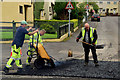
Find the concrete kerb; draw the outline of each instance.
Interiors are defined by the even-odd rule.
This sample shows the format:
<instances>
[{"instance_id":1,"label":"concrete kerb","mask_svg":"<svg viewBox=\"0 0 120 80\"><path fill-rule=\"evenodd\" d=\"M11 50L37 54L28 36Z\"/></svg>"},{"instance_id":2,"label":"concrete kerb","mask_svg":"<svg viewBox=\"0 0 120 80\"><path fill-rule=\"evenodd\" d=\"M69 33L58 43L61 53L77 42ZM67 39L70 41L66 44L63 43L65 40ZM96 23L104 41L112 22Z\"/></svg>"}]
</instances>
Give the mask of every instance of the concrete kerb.
<instances>
[{"instance_id":1,"label":"concrete kerb","mask_svg":"<svg viewBox=\"0 0 120 80\"><path fill-rule=\"evenodd\" d=\"M68 37L68 33L65 34L58 39L43 39L43 42L61 42L66 38ZM7 43L12 43L12 41L0 41L0 43L4 43L9 44ZM28 43L29 41L30 40L25 40L24 43Z\"/></svg>"},{"instance_id":2,"label":"concrete kerb","mask_svg":"<svg viewBox=\"0 0 120 80\"><path fill-rule=\"evenodd\" d=\"M65 34L58 39L43 39L43 42L61 42L68 37L68 33ZM0 43L4 43L9 44L7 43L12 43L12 39L11 41L0 41ZM78 31L78 27L77 26L74 30L74 33L77 29ZM24 43L30 42L29 41L29 40L25 40ZM70 33L71 35L73 34L71 33Z\"/></svg>"},{"instance_id":3,"label":"concrete kerb","mask_svg":"<svg viewBox=\"0 0 120 80\"><path fill-rule=\"evenodd\" d=\"M75 77L71 77L57 76L32 76L24 75L26 76L20 75L0 75L1 76L3 77L1 78L11 78L12 80L12 78L25 79L31 78L32 79L40 78L41 79L55 79L53 80L57 79L61 79L68 80L68 79L73 80L77 80L75 79L80 80L110 80L108 79L101 79L95 78L97 79L93 78L89 78Z\"/></svg>"}]
</instances>

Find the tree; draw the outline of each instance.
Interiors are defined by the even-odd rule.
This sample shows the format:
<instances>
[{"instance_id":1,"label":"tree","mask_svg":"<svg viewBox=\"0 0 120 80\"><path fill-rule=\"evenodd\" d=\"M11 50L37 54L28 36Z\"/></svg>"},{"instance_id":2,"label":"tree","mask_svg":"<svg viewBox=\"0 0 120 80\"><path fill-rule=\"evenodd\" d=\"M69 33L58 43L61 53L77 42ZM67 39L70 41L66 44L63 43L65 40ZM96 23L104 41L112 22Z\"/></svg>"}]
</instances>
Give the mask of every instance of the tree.
<instances>
[{"instance_id":1,"label":"tree","mask_svg":"<svg viewBox=\"0 0 120 80\"><path fill-rule=\"evenodd\" d=\"M34 18L36 19L40 19L40 10L43 9L44 3L45 2L35 2L34 5Z\"/></svg>"},{"instance_id":2,"label":"tree","mask_svg":"<svg viewBox=\"0 0 120 80\"><path fill-rule=\"evenodd\" d=\"M79 6L78 10L79 10L78 14L78 18L80 22L81 23L83 19L86 14L86 8L85 10L86 3L82 3L77 6Z\"/></svg>"},{"instance_id":3,"label":"tree","mask_svg":"<svg viewBox=\"0 0 120 80\"><path fill-rule=\"evenodd\" d=\"M68 2L55 2L54 11L55 9L56 15L59 19L64 20L68 19L68 13L69 15L68 10L65 9L66 6ZM79 18L78 17L78 8L76 6L76 2L72 2L72 3L74 7L74 8L71 13L71 19Z\"/></svg>"},{"instance_id":4,"label":"tree","mask_svg":"<svg viewBox=\"0 0 120 80\"><path fill-rule=\"evenodd\" d=\"M57 17L62 20L64 19L68 19L68 12L65 8L67 4L67 2L55 2L54 11L55 9L56 15Z\"/></svg>"},{"instance_id":5,"label":"tree","mask_svg":"<svg viewBox=\"0 0 120 80\"><path fill-rule=\"evenodd\" d=\"M95 13L98 13L99 7L96 3L97 2L89 2L88 4L93 6L93 8L95 11Z\"/></svg>"},{"instance_id":6,"label":"tree","mask_svg":"<svg viewBox=\"0 0 120 80\"><path fill-rule=\"evenodd\" d=\"M79 4L79 8L78 11L79 9L78 15L79 13L79 18L78 16L79 20L83 20L84 16L86 16L86 9L85 8L87 4L87 2L86 2ZM97 2L89 2L88 4L93 6L93 10L94 9L97 14L99 9L99 8L97 4L95 3Z\"/></svg>"},{"instance_id":7,"label":"tree","mask_svg":"<svg viewBox=\"0 0 120 80\"><path fill-rule=\"evenodd\" d=\"M79 13L78 8L76 5L77 5L77 2L72 2L72 4L74 7L74 8L71 13L71 19L77 19L78 17L78 11Z\"/></svg>"}]
</instances>

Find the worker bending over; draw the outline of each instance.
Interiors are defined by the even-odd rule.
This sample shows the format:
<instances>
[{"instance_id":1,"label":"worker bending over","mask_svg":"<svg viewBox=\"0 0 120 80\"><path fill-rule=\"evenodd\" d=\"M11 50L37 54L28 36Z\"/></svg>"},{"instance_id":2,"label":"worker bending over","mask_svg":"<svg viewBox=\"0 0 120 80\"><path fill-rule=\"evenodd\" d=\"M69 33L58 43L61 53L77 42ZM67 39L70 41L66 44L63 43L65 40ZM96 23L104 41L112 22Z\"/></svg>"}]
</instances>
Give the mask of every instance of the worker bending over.
<instances>
[{"instance_id":1,"label":"worker bending over","mask_svg":"<svg viewBox=\"0 0 120 80\"><path fill-rule=\"evenodd\" d=\"M28 46L28 50L27 54L28 56L26 61L26 65L29 66L32 59L33 53L35 52L35 48L33 46L34 44L38 44L39 43L43 45L42 37L40 36L43 36L46 32L44 29L42 30L40 30L39 33L35 33L34 35L30 36L30 38Z\"/></svg>"},{"instance_id":2,"label":"worker bending over","mask_svg":"<svg viewBox=\"0 0 120 80\"><path fill-rule=\"evenodd\" d=\"M37 33L39 30L38 29L33 32L28 32L31 28L32 30L31 26L27 31L25 28L27 26L27 22L23 20L21 23L21 26L17 28L17 29L14 40L13 40L12 44L11 48L12 46L12 54L5 67L3 70L3 73L7 74L9 72L9 68L12 67L13 63L15 62L18 67L17 73L18 71L18 73L21 72L23 67L22 66L21 58L20 49L22 46L24 42L25 36L25 34L32 35L35 33Z\"/></svg>"}]
</instances>

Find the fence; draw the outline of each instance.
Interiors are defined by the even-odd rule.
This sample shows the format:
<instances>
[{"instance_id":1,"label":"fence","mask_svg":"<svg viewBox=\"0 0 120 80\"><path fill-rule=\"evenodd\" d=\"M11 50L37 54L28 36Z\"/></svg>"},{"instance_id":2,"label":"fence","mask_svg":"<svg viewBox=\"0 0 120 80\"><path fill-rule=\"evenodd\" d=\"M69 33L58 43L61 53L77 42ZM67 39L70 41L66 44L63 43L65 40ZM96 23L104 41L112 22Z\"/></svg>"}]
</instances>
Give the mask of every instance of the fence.
<instances>
[{"instance_id":1,"label":"fence","mask_svg":"<svg viewBox=\"0 0 120 80\"><path fill-rule=\"evenodd\" d=\"M69 26L68 22L58 22L54 21L56 22L52 21L35 21L35 25L38 27L42 27L40 26L44 24L49 24L54 27L57 33L57 38L59 38L63 35L68 32L68 26ZM71 23L71 30L73 33L74 29L74 23Z\"/></svg>"},{"instance_id":2,"label":"fence","mask_svg":"<svg viewBox=\"0 0 120 80\"><path fill-rule=\"evenodd\" d=\"M68 32L68 29L69 23L62 25L59 27L58 28L57 33L57 37L60 38L60 37ZM72 23L70 24L71 28L70 26L71 30L70 28L71 32L74 32L74 26L73 28L74 24Z\"/></svg>"},{"instance_id":3,"label":"fence","mask_svg":"<svg viewBox=\"0 0 120 80\"><path fill-rule=\"evenodd\" d=\"M20 24L20 22L17 22L14 21L10 22L0 22L1 25L2 23L2 26L0 28L0 34L1 32L0 40L13 40L15 36L16 30L18 27L15 26L18 24ZM34 24L31 22L29 22L29 24ZM7 26L3 26L6 25L7 25ZM10 26L8 26L8 25L9 25Z\"/></svg>"},{"instance_id":4,"label":"fence","mask_svg":"<svg viewBox=\"0 0 120 80\"><path fill-rule=\"evenodd\" d=\"M1 33L2 31L2 35L0 40L13 40L15 36L16 30L17 29L16 24L20 24L20 22L17 22L14 21L10 22L0 22L0 23L4 24L8 23L6 24L10 24L12 25L8 27L0 27L1 28L0 31ZM52 24L54 24L56 32L58 33L56 35L58 36L55 38L60 38L60 37L68 32L68 25L70 24L66 23L61 23L57 22L53 23L49 22ZM36 22L28 22L29 24L33 24L35 28L36 27L37 28L41 26L41 22L40 22L34 21ZM73 28L74 24L75 23L71 23L71 30L73 33L74 26ZM45 22L44 24L46 24ZM28 39L27 37L26 39Z\"/></svg>"}]
</instances>

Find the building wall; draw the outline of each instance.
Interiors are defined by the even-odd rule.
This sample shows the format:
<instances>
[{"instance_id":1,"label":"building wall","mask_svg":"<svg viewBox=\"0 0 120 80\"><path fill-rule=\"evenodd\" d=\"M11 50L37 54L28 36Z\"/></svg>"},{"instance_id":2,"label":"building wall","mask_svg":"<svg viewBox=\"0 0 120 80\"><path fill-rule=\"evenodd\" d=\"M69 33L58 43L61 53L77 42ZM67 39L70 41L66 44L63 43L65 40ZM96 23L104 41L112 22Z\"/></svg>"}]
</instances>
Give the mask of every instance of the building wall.
<instances>
[{"instance_id":1,"label":"building wall","mask_svg":"<svg viewBox=\"0 0 120 80\"><path fill-rule=\"evenodd\" d=\"M120 2L119 0L118 7L118 14L120 17Z\"/></svg>"},{"instance_id":2,"label":"building wall","mask_svg":"<svg viewBox=\"0 0 120 80\"><path fill-rule=\"evenodd\" d=\"M33 22L33 4L30 3L32 2L3 2L5 1L1 2L2 4L2 20L0 20L0 22L12 22L14 20L16 22L22 22L20 21L25 20L25 9L24 5L28 5L32 7L27 7L26 15L27 14L26 16L27 20L25 21L29 22ZM12 26L12 24L7 24L3 23L2 26L2 27L5 26ZM20 11L20 7L18 6L22 6L23 8L23 12L21 15ZM28 0L30 1L32 0ZM1 23L0 25L1 27ZM18 24L17 26L19 26Z\"/></svg>"},{"instance_id":3,"label":"building wall","mask_svg":"<svg viewBox=\"0 0 120 80\"><path fill-rule=\"evenodd\" d=\"M40 19L43 20L49 20L53 19L53 14L54 16L53 11L53 6L55 3L54 0L52 0L48 2L44 2L44 3L43 11L41 11L40 15L41 13ZM43 15L42 16L42 14L43 14ZM52 5L52 4L53 4L53 5Z\"/></svg>"},{"instance_id":4,"label":"building wall","mask_svg":"<svg viewBox=\"0 0 120 80\"><path fill-rule=\"evenodd\" d=\"M114 12L115 14L118 13L118 1L115 0L113 1L108 1L110 0L106 1L98 1L98 3L97 3L99 7L100 8L99 13L106 13L107 11L107 9L109 9L108 12L113 14ZM114 5L114 1L117 3L115 4ZM101 5L100 2L103 2ZM110 4L106 3L109 2L110 2ZM105 9L105 11L102 10ZM114 9L115 8L117 9Z\"/></svg>"}]
</instances>

